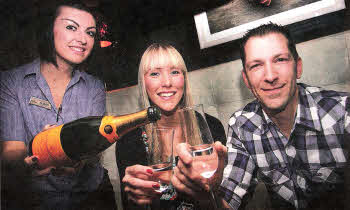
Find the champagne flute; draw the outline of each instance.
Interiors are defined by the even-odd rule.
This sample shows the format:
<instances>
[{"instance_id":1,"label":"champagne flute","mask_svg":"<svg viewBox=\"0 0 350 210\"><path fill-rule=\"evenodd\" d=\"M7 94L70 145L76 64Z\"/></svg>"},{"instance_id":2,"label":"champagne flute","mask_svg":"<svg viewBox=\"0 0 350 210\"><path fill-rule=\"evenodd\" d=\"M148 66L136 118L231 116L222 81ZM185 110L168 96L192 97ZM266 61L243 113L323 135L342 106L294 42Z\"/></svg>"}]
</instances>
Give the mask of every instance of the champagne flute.
<instances>
[{"instance_id":1,"label":"champagne flute","mask_svg":"<svg viewBox=\"0 0 350 210\"><path fill-rule=\"evenodd\" d=\"M148 161L148 165L154 170L153 177L153 181L159 182L160 188L155 191L162 193L166 193L171 187L170 183L172 174L173 166L173 147L174 129L169 127L152 127L152 138L149 144Z\"/></svg>"},{"instance_id":2,"label":"champagne flute","mask_svg":"<svg viewBox=\"0 0 350 210\"><path fill-rule=\"evenodd\" d=\"M193 161L192 165L193 169L197 172L203 177L209 180L215 173L218 167L218 156L216 151L213 146L214 142L205 117L202 104L185 107L177 112L178 113L185 142L189 145L189 151L193 157ZM209 189L211 195L212 203L215 209L217 209L217 203L213 191Z\"/></svg>"}]
</instances>

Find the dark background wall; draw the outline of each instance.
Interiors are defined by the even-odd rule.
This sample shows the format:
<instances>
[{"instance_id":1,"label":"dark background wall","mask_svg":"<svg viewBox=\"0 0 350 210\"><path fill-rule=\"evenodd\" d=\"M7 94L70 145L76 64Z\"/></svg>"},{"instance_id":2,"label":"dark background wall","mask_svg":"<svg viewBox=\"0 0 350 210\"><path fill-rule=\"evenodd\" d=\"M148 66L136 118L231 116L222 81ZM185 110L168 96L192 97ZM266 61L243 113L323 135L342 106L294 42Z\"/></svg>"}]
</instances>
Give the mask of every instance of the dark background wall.
<instances>
[{"instance_id":1,"label":"dark background wall","mask_svg":"<svg viewBox=\"0 0 350 210\"><path fill-rule=\"evenodd\" d=\"M199 46L193 15L220 6L223 1L195 0L189 2L180 0L167 1L147 0L141 1L135 0L123 1L99 0L98 8L108 26L112 39L118 42L111 47L99 49L98 55L90 71L99 76L106 82L107 88L109 90L125 87L137 84L137 74L140 57L150 43L164 41L173 45L181 52L190 71L199 69L234 60L239 59L238 48L238 40L201 50ZM42 2L38 0L24 0L10 1L0 0L0 18L1 22L0 37L0 70L8 70L18 65L26 63L37 57L35 39L35 29L37 25L37 9ZM297 42L301 42L350 29L350 18L349 1L346 0L347 9L342 11L326 15L305 21L293 24L289 26ZM51 1L45 0L46 4Z\"/></svg>"}]
</instances>

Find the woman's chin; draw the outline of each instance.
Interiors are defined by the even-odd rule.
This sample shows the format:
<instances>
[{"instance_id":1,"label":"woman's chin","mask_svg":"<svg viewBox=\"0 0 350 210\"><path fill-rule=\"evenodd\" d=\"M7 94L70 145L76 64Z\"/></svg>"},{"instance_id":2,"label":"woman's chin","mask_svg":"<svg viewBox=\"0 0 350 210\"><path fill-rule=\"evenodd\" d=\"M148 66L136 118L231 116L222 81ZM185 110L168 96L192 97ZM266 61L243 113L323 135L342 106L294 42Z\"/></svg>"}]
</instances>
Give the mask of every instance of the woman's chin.
<instances>
[{"instance_id":1,"label":"woman's chin","mask_svg":"<svg viewBox=\"0 0 350 210\"><path fill-rule=\"evenodd\" d=\"M177 109L177 105L176 107L165 107L167 108L158 107L161 109L161 113L166 116L167 116L171 115L175 113Z\"/></svg>"}]
</instances>

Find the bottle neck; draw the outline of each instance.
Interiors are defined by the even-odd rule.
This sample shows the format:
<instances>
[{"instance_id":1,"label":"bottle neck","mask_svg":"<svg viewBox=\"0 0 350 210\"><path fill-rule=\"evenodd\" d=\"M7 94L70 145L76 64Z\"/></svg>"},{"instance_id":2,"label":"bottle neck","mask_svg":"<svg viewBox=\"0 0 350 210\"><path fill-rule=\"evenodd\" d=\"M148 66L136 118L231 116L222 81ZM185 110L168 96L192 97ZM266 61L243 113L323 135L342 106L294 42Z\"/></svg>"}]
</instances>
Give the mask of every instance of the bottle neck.
<instances>
[{"instance_id":1,"label":"bottle neck","mask_svg":"<svg viewBox=\"0 0 350 210\"><path fill-rule=\"evenodd\" d=\"M107 140L111 143L113 143L119 139L119 138L132 130L136 129L136 128L144 125L150 123L147 112L147 109L142 111L131 114L118 116L107 116L103 117L99 130L100 134L101 134L108 139Z\"/></svg>"},{"instance_id":2,"label":"bottle neck","mask_svg":"<svg viewBox=\"0 0 350 210\"><path fill-rule=\"evenodd\" d=\"M123 136L124 135L128 132L136 128L147 124L151 122L147 113L147 109L145 110L135 113L127 115L119 116L117 121L117 128L116 132L119 137Z\"/></svg>"}]
</instances>

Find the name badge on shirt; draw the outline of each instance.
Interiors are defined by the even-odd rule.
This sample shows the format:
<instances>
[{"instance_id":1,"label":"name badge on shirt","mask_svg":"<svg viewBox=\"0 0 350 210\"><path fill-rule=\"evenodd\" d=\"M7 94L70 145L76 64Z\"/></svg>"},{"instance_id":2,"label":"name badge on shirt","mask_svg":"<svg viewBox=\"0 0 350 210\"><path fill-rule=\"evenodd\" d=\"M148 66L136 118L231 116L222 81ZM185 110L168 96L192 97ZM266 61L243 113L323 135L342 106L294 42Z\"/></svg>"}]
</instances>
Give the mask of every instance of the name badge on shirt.
<instances>
[{"instance_id":1,"label":"name badge on shirt","mask_svg":"<svg viewBox=\"0 0 350 210\"><path fill-rule=\"evenodd\" d=\"M45 108L49 110L51 109L51 105L48 101L37 98L32 96L30 99L29 104L34 105Z\"/></svg>"}]
</instances>

